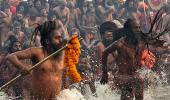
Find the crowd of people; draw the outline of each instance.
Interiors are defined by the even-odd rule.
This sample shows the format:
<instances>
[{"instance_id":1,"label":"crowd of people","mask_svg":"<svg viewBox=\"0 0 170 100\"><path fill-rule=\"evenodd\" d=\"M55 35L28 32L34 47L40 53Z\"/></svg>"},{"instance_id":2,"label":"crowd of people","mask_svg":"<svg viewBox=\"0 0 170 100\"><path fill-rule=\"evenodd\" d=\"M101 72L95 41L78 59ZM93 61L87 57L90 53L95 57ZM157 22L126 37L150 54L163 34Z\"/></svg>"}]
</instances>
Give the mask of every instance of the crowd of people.
<instances>
[{"instance_id":1,"label":"crowd of people","mask_svg":"<svg viewBox=\"0 0 170 100\"><path fill-rule=\"evenodd\" d=\"M110 81L108 78L108 73L111 73L114 77L114 88L118 87L121 91L121 100L132 100L135 95L136 100L143 100L144 81L140 76L137 70L141 68L138 60L141 60L141 53L149 46L150 48L148 52L152 52L154 56L149 63L148 66L156 66L151 69L159 75L163 69L160 68L160 62L164 64L168 76L170 81L170 70L168 61L170 61L169 53L170 37L169 31L165 30L167 34L160 35L162 40L150 41L148 42L146 34L162 31L160 28L165 25L170 20L169 12L166 12L159 17L163 19L163 26L158 20L155 24L159 24L154 26L151 22L154 22L154 19L157 14L158 10L149 5L149 1L143 0L47 0L28 0L26 1L18 0L17 3L10 3L17 0L4 0L0 2L0 79L0 86L1 86L21 72L26 73L31 66L37 63L55 51L62 47L69 37L75 34L82 37L81 46L81 53L77 69L82 77L81 86L82 94L85 94L82 84L88 84L94 96L97 96L96 92L95 81L101 81L101 85ZM68 88L71 83L69 79L62 79L62 75L65 69L63 63L63 53L60 54L40 65L40 68L33 71L22 80L18 82L7 90L6 92L9 96L16 97L16 99L32 100L36 99L37 100L45 99L50 100L56 96L59 93L61 89ZM170 2L163 0L161 6L167 6ZM162 18L167 14L166 19ZM62 80L66 81L62 85ZM166 29L170 29L167 25Z\"/></svg>"}]
</instances>

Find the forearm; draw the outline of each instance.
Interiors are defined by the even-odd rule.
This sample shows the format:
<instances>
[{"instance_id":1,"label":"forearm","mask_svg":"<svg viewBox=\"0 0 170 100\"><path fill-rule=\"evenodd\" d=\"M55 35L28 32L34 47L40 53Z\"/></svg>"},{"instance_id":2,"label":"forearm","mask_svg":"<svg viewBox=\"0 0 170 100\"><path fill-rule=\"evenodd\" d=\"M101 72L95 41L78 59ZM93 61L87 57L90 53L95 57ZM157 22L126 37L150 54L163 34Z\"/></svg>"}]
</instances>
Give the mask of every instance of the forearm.
<instances>
[{"instance_id":1,"label":"forearm","mask_svg":"<svg viewBox=\"0 0 170 100\"><path fill-rule=\"evenodd\" d=\"M0 11L0 13L1 17L5 17L3 18L8 17L8 14L4 13L6 12Z\"/></svg>"},{"instance_id":2,"label":"forearm","mask_svg":"<svg viewBox=\"0 0 170 100\"><path fill-rule=\"evenodd\" d=\"M107 59L108 53L107 52L103 52L102 57L102 69L103 73L107 73L108 72L107 63Z\"/></svg>"},{"instance_id":3,"label":"forearm","mask_svg":"<svg viewBox=\"0 0 170 100\"><path fill-rule=\"evenodd\" d=\"M106 10L105 15L107 15L114 12L114 8L108 8L110 9Z\"/></svg>"},{"instance_id":4,"label":"forearm","mask_svg":"<svg viewBox=\"0 0 170 100\"><path fill-rule=\"evenodd\" d=\"M69 34L66 28L67 27L62 27L62 28L64 35L64 39L68 40L69 38Z\"/></svg>"},{"instance_id":5,"label":"forearm","mask_svg":"<svg viewBox=\"0 0 170 100\"><path fill-rule=\"evenodd\" d=\"M26 67L25 66L19 59L18 59L16 55L11 54L7 56L7 60L9 60L17 69L21 70Z\"/></svg>"}]
</instances>

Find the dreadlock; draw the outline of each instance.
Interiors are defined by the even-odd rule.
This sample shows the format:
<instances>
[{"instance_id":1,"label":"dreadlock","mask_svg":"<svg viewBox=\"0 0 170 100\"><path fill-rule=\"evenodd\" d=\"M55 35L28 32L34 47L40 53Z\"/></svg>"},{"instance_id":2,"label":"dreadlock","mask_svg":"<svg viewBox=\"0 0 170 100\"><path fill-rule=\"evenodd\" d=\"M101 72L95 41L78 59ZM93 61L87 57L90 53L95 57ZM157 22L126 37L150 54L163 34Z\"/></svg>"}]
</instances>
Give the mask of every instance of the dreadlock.
<instances>
[{"instance_id":1,"label":"dreadlock","mask_svg":"<svg viewBox=\"0 0 170 100\"><path fill-rule=\"evenodd\" d=\"M35 31L34 31L31 39L31 43L32 41L35 42L36 37L38 34L39 32L41 37L40 41L42 46L46 48L47 46L47 42L45 41L49 40L50 42L51 38L50 35L51 37L52 33L55 29L58 29L62 26L59 25L59 21L48 21L44 22L42 25L38 25L35 29Z\"/></svg>"},{"instance_id":2,"label":"dreadlock","mask_svg":"<svg viewBox=\"0 0 170 100\"><path fill-rule=\"evenodd\" d=\"M135 33L134 35L132 30L134 26L135 24L136 26L137 21L138 20L134 19L129 18L129 20L128 18L124 25L124 30L126 35L126 39L130 42L136 46L137 46L139 41L142 37L143 33L142 35L142 31L141 33L137 33L138 37L135 36Z\"/></svg>"}]
</instances>

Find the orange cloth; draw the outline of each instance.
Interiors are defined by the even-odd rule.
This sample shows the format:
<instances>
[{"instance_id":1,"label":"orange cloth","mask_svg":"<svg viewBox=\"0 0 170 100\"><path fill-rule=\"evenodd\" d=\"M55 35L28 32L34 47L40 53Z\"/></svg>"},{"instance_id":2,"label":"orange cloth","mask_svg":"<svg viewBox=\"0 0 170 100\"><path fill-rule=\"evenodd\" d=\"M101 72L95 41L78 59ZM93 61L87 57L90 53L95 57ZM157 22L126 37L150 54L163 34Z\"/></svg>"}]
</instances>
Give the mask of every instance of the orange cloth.
<instances>
[{"instance_id":1,"label":"orange cloth","mask_svg":"<svg viewBox=\"0 0 170 100\"><path fill-rule=\"evenodd\" d=\"M145 66L150 69L154 66L156 58L155 60L155 58L154 54L151 52L147 50L144 50L142 53L141 57L140 62L142 66Z\"/></svg>"}]
</instances>

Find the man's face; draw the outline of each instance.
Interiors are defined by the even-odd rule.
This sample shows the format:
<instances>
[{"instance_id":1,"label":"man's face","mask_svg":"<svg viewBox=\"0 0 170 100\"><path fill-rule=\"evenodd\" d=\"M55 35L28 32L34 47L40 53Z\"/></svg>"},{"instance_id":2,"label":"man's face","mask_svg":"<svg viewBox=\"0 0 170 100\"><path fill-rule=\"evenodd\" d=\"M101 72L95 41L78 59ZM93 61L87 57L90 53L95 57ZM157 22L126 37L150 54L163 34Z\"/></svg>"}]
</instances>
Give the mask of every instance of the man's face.
<instances>
[{"instance_id":1,"label":"man's face","mask_svg":"<svg viewBox=\"0 0 170 100\"><path fill-rule=\"evenodd\" d=\"M61 33L63 33L59 30L54 30L52 35L51 36L51 45L53 49L57 50L62 47L62 40L63 42L62 37Z\"/></svg>"},{"instance_id":2,"label":"man's face","mask_svg":"<svg viewBox=\"0 0 170 100\"><path fill-rule=\"evenodd\" d=\"M102 0L97 0L98 3L102 3L104 1Z\"/></svg>"},{"instance_id":3,"label":"man's face","mask_svg":"<svg viewBox=\"0 0 170 100\"><path fill-rule=\"evenodd\" d=\"M31 0L29 0L28 3L28 4L31 8L33 5L33 1Z\"/></svg>"},{"instance_id":4,"label":"man's face","mask_svg":"<svg viewBox=\"0 0 170 100\"><path fill-rule=\"evenodd\" d=\"M60 6L61 9L64 9L66 7L67 3L66 1L63 1Z\"/></svg>"},{"instance_id":5,"label":"man's face","mask_svg":"<svg viewBox=\"0 0 170 100\"><path fill-rule=\"evenodd\" d=\"M107 3L110 7L111 6L113 5L113 1L112 0L108 0Z\"/></svg>"},{"instance_id":6,"label":"man's face","mask_svg":"<svg viewBox=\"0 0 170 100\"><path fill-rule=\"evenodd\" d=\"M14 31L15 33L19 33L21 29L21 26L14 26Z\"/></svg>"},{"instance_id":7,"label":"man's face","mask_svg":"<svg viewBox=\"0 0 170 100\"><path fill-rule=\"evenodd\" d=\"M20 43L19 42L15 42L12 47L12 52L16 52L21 50L22 48Z\"/></svg>"},{"instance_id":8,"label":"man's face","mask_svg":"<svg viewBox=\"0 0 170 100\"><path fill-rule=\"evenodd\" d=\"M50 17L51 22L52 21L56 20L56 16L54 15Z\"/></svg>"},{"instance_id":9,"label":"man's face","mask_svg":"<svg viewBox=\"0 0 170 100\"><path fill-rule=\"evenodd\" d=\"M92 3L90 5L89 3L88 9L91 11L95 10L94 9L94 7Z\"/></svg>"},{"instance_id":10,"label":"man's face","mask_svg":"<svg viewBox=\"0 0 170 100\"><path fill-rule=\"evenodd\" d=\"M41 15L44 16L48 16L48 14L46 10L47 9L42 9L41 11Z\"/></svg>"},{"instance_id":11,"label":"man's face","mask_svg":"<svg viewBox=\"0 0 170 100\"><path fill-rule=\"evenodd\" d=\"M86 12L87 10L87 5L86 1L83 5L83 11Z\"/></svg>"},{"instance_id":12,"label":"man's face","mask_svg":"<svg viewBox=\"0 0 170 100\"><path fill-rule=\"evenodd\" d=\"M134 7L134 2L132 1L130 2L129 3L129 7Z\"/></svg>"},{"instance_id":13,"label":"man's face","mask_svg":"<svg viewBox=\"0 0 170 100\"><path fill-rule=\"evenodd\" d=\"M19 13L17 13L16 18L17 16L17 20L19 20L19 21L23 19L23 15Z\"/></svg>"},{"instance_id":14,"label":"man's face","mask_svg":"<svg viewBox=\"0 0 170 100\"><path fill-rule=\"evenodd\" d=\"M20 6L19 9L20 12L24 12L24 6Z\"/></svg>"},{"instance_id":15,"label":"man's face","mask_svg":"<svg viewBox=\"0 0 170 100\"><path fill-rule=\"evenodd\" d=\"M75 6L74 2L69 2L68 4L67 2L67 7L71 9L75 8Z\"/></svg>"},{"instance_id":16,"label":"man's face","mask_svg":"<svg viewBox=\"0 0 170 100\"><path fill-rule=\"evenodd\" d=\"M41 6L41 2L39 1L38 0L35 4L36 9L37 8L40 8Z\"/></svg>"},{"instance_id":17,"label":"man's face","mask_svg":"<svg viewBox=\"0 0 170 100\"><path fill-rule=\"evenodd\" d=\"M106 40L113 40L113 33L111 32L105 32L104 37Z\"/></svg>"},{"instance_id":18,"label":"man's face","mask_svg":"<svg viewBox=\"0 0 170 100\"><path fill-rule=\"evenodd\" d=\"M139 23L135 22L132 27L132 32L136 34L141 32L140 26Z\"/></svg>"},{"instance_id":19,"label":"man's face","mask_svg":"<svg viewBox=\"0 0 170 100\"><path fill-rule=\"evenodd\" d=\"M92 33L88 33L87 35L88 39L93 39L94 38L94 34Z\"/></svg>"}]
</instances>

